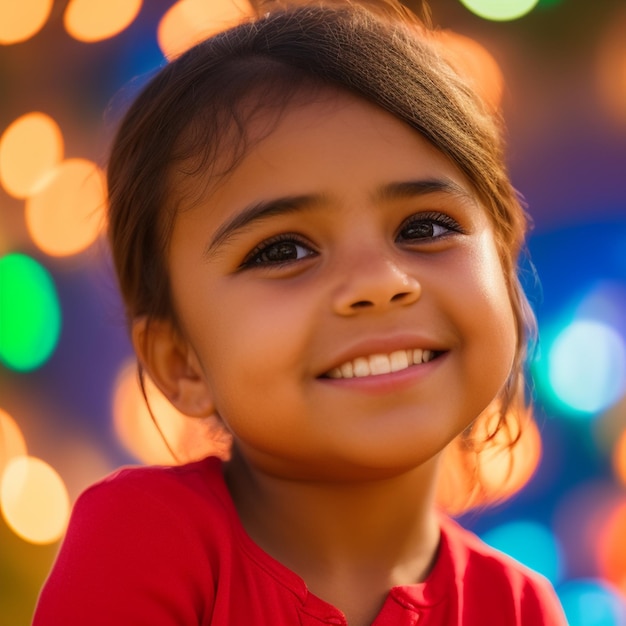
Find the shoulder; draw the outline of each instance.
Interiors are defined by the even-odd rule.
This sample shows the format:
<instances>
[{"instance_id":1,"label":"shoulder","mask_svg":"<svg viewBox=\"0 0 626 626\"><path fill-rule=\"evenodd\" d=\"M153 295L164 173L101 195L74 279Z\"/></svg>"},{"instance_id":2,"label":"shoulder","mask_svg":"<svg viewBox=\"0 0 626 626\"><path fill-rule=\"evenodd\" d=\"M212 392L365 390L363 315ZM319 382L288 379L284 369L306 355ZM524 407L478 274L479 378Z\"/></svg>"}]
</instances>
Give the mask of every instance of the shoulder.
<instances>
[{"instance_id":1,"label":"shoulder","mask_svg":"<svg viewBox=\"0 0 626 626\"><path fill-rule=\"evenodd\" d=\"M217 459L207 459L200 462L178 467L147 467L123 469L87 489L76 501L67 532L54 566L40 597L35 624L113 624L149 623L157 626L184 623L200 623L212 600L221 551L228 540L229 515L226 501L220 490L226 488L221 477L221 462Z\"/></svg>"},{"instance_id":2,"label":"shoulder","mask_svg":"<svg viewBox=\"0 0 626 626\"><path fill-rule=\"evenodd\" d=\"M452 520L445 518L442 522L442 549L453 570L457 584L462 582L464 603L469 606L475 605L483 614L487 607L499 611L508 611L518 616L522 623L535 625L566 626L566 621L556 594L550 583L546 578L515 560L489 546L473 533L463 528Z\"/></svg>"}]
</instances>

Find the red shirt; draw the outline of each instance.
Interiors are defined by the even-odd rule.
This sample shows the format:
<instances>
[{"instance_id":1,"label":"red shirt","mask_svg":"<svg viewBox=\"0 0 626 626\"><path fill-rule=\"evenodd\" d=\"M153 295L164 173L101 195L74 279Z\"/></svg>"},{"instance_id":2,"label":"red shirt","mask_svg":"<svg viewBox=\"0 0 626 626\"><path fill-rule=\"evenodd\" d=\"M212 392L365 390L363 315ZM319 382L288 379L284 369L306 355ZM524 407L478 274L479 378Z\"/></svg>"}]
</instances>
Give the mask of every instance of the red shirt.
<instances>
[{"instance_id":1,"label":"red shirt","mask_svg":"<svg viewBox=\"0 0 626 626\"><path fill-rule=\"evenodd\" d=\"M224 481L219 459L209 458L199 462L172 468L147 467L122 470L84 492L76 503L67 535L37 605L33 626L297 626L346 625L342 612L307 591L304 581L257 546L243 529ZM567 624L554 591L546 580L485 545L478 538L447 518L442 518L441 541L436 563L425 583L392 588L373 626L563 626Z\"/></svg>"}]
</instances>

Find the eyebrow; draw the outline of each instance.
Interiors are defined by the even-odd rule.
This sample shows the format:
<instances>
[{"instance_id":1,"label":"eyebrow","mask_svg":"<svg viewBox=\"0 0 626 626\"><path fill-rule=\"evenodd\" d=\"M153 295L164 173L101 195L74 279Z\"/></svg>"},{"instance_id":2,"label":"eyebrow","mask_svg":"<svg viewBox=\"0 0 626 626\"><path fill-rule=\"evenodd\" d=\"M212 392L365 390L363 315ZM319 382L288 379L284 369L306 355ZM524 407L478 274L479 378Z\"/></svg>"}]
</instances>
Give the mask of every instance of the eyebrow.
<instances>
[{"instance_id":1,"label":"eyebrow","mask_svg":"<svg viewBox=\"0 0 626 626\"><path fill-rule=\"evenodd\" d=\"M252 224L276 216L280 216L303 211L323 204L327 196L321 195L308 195L288 196L257 202L247 206L221 225L204 250L203 257L207 261L220 246L239 231ZM377 190L373 197L380 201L412 198L427 195L441 193L476 201L475 197L466 189L449 178L438 178L390 183Z\"/></svg>"}]
</instances>

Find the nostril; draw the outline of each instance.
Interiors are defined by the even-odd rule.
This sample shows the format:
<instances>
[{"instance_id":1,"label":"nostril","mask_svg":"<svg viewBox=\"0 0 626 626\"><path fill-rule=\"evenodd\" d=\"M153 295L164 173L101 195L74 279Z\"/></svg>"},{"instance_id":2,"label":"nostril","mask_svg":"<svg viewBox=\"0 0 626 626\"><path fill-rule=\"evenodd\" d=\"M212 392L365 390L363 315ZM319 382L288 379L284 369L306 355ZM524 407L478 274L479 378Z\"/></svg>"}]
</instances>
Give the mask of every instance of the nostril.
<instances>
[{"instance_id":1,"label":"nostril","mask_svg":"<svg viewBox=\"0 0 626 626\"><path fill-rule=\"evenodd\" d=\"M401 292L403 293L398 293L393 296L392 297L390 301L393 302L404 299L405 298L409 296L411 294L408 292Z\"/></svg>"},{"instance_id":2,"label":"nostril","mask_svg":"<svg viewBox=\"0 0 626 626\"><path fill-rule=\"evenodd\" d=\"M373 306L373 302L365 300L360 300L362 301L358 301L351 304L351 308L358 309Z\"/></svg>"}]
</instances>

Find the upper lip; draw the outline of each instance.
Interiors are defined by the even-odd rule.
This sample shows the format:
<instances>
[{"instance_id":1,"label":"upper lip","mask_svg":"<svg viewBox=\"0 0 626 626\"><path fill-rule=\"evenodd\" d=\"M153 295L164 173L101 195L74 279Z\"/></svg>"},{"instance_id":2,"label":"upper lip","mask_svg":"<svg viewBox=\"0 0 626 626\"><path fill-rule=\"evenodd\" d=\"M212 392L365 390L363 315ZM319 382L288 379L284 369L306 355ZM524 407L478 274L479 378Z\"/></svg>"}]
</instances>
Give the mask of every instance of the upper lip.
<instances>
[{"instance_id":1,"label":"upper lip","mask_svg":"<svg viewBox=\"0 0 626 626\"><path fill-rule=\"evenodd\" d=\"M332 370L348 362L360 357L366 358L378 354L390 354L396 351L403 350L414 350L419 349L437 352L445 351L446 349L441 343L425 336L409 335L380 338L371 338L357 342L338 354L322 372L321 377L325 376Z\"/></svg>"}]
</instances>

